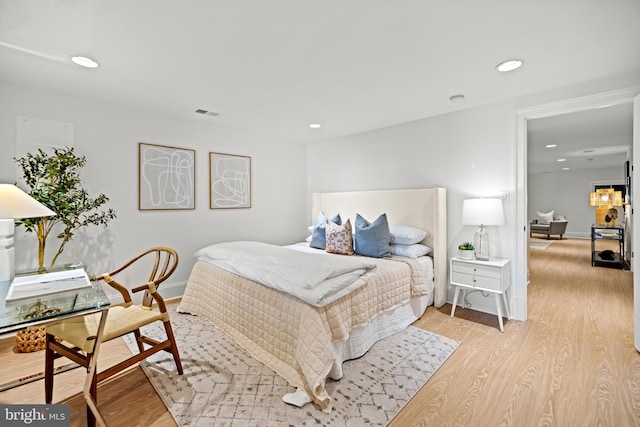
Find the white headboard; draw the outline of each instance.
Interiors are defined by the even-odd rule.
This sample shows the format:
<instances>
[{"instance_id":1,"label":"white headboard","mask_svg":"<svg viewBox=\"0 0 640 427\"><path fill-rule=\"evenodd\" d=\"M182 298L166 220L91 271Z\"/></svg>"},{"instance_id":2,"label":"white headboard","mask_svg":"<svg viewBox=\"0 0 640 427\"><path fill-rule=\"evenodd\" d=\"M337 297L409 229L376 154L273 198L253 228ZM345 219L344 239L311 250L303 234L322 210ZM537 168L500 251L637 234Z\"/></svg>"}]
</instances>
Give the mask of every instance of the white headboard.
<instances>
[{"instance_id":1,"label":"white headboard","mask_svg":"<svg viewBox=\"0 0 640 427\"><path fill-rule=\"evenodd\" d=\"M423 243L433 248L434 270L434 305L439 308L446 303L447 281L447 248L446 225L446 188L425 188L417 189L321 193L313 193L312 208L312 222L322 210L329 217L339 213L344 223L348 217L354 226L356 212L371 222L385 212L390 225L400 225L413 226L429 231L430 235Z\"/></svg>"}]
</instances>

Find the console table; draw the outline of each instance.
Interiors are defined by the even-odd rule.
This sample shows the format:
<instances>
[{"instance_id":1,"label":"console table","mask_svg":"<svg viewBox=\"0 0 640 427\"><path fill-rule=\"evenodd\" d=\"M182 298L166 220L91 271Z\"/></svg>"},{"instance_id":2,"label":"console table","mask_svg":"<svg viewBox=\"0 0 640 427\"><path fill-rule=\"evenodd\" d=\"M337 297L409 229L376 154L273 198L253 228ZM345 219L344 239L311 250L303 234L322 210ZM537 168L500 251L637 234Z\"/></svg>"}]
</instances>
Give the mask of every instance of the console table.
<instances>
[{"instance_id":1,"label":"console table","mask_svg":"<svg viewBox=\"0 0 640 427\"><path fill-rule=\"evenodd\" d=\"M611 225L594 224L591 228L591 258L592 266L599 265L607 267L625 268L624 229L623 225ZM610 245L606 248L602 248L600 243L605 241L616 241L615 248L611 249ZM613 253L608 256L603 256L604 249L610 249Z\"/></svg>"}]
</instances>

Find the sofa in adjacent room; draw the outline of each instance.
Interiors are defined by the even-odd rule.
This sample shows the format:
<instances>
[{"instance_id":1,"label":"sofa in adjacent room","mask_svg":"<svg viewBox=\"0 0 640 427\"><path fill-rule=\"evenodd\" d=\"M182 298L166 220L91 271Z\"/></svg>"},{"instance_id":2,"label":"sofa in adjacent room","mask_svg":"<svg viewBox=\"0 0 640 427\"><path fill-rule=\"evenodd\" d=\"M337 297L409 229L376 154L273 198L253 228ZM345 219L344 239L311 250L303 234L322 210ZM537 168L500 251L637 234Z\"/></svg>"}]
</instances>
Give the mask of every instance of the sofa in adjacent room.
<instances>
[{"instance_id":1,"label":"sofa in adjacent room","mask_svg":"<svg viewBox=\"0 0 640 427\"><path fill-rule=\"evenodd\" d=\"M552 211L546 214L538 212L538 218L530 221L529 227L530 237L534 234L541 234L546 235L549 240L551 235L559 235L560 240L566 231L568 221L564 215L556 214Z\"/></svg>"}]
</instances>

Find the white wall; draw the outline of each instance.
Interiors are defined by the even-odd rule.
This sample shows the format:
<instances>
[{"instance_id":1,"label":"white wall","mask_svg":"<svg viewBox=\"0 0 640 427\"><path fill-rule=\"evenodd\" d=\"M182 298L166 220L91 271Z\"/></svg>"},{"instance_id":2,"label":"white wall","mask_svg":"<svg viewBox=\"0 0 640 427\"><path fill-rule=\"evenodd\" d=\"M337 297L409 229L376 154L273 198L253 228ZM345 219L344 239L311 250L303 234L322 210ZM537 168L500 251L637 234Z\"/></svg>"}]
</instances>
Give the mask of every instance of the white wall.
<instances>
[{"instance_id":1,"label":"white wall","mask_svg":"<svg viewBox=\"0 0 640 427\"><path fill-rule=\"evenodd\" d=\"M579 82L574 85L528 96L364 133L353 136L310 145L308 155L308 183L310 192L413 188L439 186L447 188L448 210L448 253L453 257L459 242L473 239L474 227L461 225L462 200L469 197L494 196L503 191L509 192L509 200L504 203L506 224L500 227L489 227L492 243L492 255L512 259L512 287L509 297L512 301L512 313L517 318L526 318L526 279L518 281L516 271L526 271L527 260L516 257L517 241L526 231L516 223L517 207L517 158L516 117L520 110L640 84L640 70L633 70L624 74L606 77L597 81ZM474 309L495 313L494 300L474 294L468 298Z\"/></svg>"},{"instance_id":2,"label":"white wall","mask_svg":"<svg viewBox=\"0 0 640 427\"><path fill-rule=\"evenodd\" d=\"M593 190L592 183L624 183L624 166L622 163L619 168L611 169L599 169L587 171L570 171L528 175L528 219L537 219L536 211L547 212L552 210L556 213L566 215L568 220L566 237L581 238L590 238L590 227L595 221L595 207L589 206L589 193ZM618 207L621 222L623 214L622 207Z\"/></svg>"},{"instance_id":3,"label":"white wall","mask_svg":"<svg viewBox=\"0 0 640 427\"><path fill-rule=\"evenodd\" d=\"M303 147L193 121L186 122L126 108L82 101L0 83L0 182L14 182L15 175L16 116L22 116L72 123L75 129L75 144L81 154L87 155L88 163L85 184L90 193L105 192L119 215L105 234L93 232L75 248L69 247L69 256L82 253L100 270L150 245L161 244L177 247L183 262L172 279L183 284L193 263L191 255L195 249L208 243L234 239L250 239L284 243L304 238L310 215L310 192L364 190L442 186L448 189L448 254L454 254L458 242L473 239L474 227L460 225L462 200L469 197L490 196L505 190L511 197L504 205L507 225L490 228L493 255L512 258L516 249L516 236L525 232L516 226L516 148L515 125L516 113L520 109L629 86L640 83L640 74L634 71L621 76L613 76L594 82L585 82L548 92L457 112ZM197 209L189 212L138 212L137 207L137 145L139 141L197 149ZM251 156L253 160L253 208L247 210L213 211L208 210L207 151L218 151ZM475 295L470 298L476 308L494 313L493 302ZM18 242L18 256L22 265L30 263L25 257L27 242ZM516 288L526 287L526 283L513 283Z\"/></svg>"},{"instance_id":4,"label":"white wall","mask_svg":"<svg viewBox=\"0 0 640 427\"><path fill-rule=\"evenodd\" d=\"M310 192L414 188L440 186L447 189L448 254L454 256L460 242L473 240L475 227L461 225L462 201L469 197L494 196L503 191L509 192L510 200L504 203L506 226L489 228L493 256L511 258L515 248L515 231L514 226L515 210L513 193L515 188L515 147L513 143L515 130L514 102L507 101L386 128L349 137L310 145L308 153L308 179ZM492 312L495 303L473 294L469 299L476 309Z\"/></svg>"},{"instance_id":5,"label":"white wall","mask_svg":"<svg viewBox=\"0 0 640 427\"><path fill-rule=\"evenodd\" d=\"M74 130L74 143L77 153L86 156L87 164L82 172L83 184L92 196L103 193L111 199L108 205L117 211L118 218L111 222L107 230L93 226L73 240L59 259L59 263L81 260L86 262L97 272L105 272L150 246L161 245L173 247L181 255L178 269L161 290L167 296L180 295L194 261L192 255L199 248L212 243L230 240L256 240L279 244L301 241L305 236L307 224L306 147L272 140L261 136L237 132L199 121L181 121L119 106L82 101L32 89L0 84L0 183L16 182L16 117L21 116L73 124ZM142 142L196 149L196 209L188 211L138 211L138 142ZM252 209L210 210L208 191L208 151L245 155L252 157ZM16 244L17 269L23 269L37 264L37 241L32 234L25 235L20 226Z\"/></svg>"}]
</instances>

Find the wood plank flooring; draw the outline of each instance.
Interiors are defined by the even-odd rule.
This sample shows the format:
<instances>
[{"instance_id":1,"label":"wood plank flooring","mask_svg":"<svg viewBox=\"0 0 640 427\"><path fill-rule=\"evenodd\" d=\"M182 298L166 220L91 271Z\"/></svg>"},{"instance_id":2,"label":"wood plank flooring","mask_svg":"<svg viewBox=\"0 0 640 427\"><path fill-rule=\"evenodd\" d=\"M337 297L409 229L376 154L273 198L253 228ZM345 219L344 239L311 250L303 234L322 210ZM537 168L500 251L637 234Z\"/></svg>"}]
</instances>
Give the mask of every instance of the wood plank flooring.
<instances>
[{"instance_id":1,"label":"wood plank flooring","mask_svg":"<svg viewBox=\"0 0 640 427\"><path fill-rule=\"evenodd\" d=\"M554 243L545 250L532 250L527 322L505 321L505 333L499 333L497 317L467 309L457 309L455 319L450 318L450 304L438 309L431 307L415 325L460 341L461 345L391 423L389 427L428 426L640 426L640 355L633 347L632 272L591 266L589 240L566 239ZM117 426L175 426L174 421L139 368L134 367L99 387L98 401L108 423ZM78 369L56 376L53 401L70 403L72 427L86 425L84 401L81 395L83 372ZM0 340L0 381L39 370L44 365L42 352L23 355L12 354L13 339ZM39 403L44 401L42 381L0 393L0 403ZM107 366L128 350L120 340L105 343L99 365Z\"/></svg>"},{"instance_id":2,"label":"wood plank flooring","mask_svg":"<svg viewBox=\"0 0 640 427\"><path fill-rule=\"evenodd\" d=\"M633 347L633 323L632 272L591 266L589 240L566 239L554 243L545 250L531 250L528 318L526 322L506 321L504 335L497 330L497 318L466 310L456 310L456 319L449 320L450 305L427 313L415 324L462 342L460 347L391 423L393 427L437 425L450 426L640 426L640 355Z\"/></svg>"}]
</instances>

